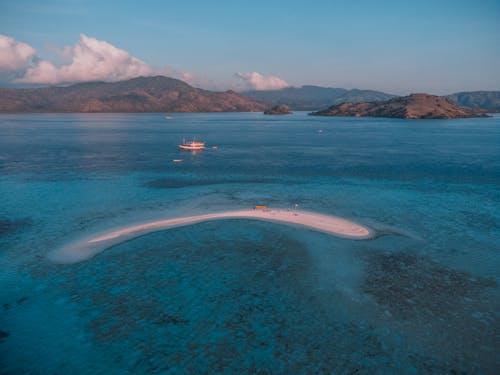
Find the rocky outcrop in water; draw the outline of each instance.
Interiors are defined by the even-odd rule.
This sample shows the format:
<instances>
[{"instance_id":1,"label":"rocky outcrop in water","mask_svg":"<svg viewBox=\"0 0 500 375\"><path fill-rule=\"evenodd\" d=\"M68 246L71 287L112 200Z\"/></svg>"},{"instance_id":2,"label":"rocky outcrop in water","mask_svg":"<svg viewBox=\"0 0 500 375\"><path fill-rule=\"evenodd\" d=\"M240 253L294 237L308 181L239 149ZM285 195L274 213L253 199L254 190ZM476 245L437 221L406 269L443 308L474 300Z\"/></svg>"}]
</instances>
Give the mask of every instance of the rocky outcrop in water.
<instances>
[{"instance_id":1,"label":"rocky outcrop in water","mask_svg":"<svg viewBox=\"0 0 500 375\"><path fill-rule=\"evenodd\" d=\"M290 108L286 105L277 105L273 107L264 111L264 114L267 115L282 115L291 114Z\"/></svg>"}]
</instances>

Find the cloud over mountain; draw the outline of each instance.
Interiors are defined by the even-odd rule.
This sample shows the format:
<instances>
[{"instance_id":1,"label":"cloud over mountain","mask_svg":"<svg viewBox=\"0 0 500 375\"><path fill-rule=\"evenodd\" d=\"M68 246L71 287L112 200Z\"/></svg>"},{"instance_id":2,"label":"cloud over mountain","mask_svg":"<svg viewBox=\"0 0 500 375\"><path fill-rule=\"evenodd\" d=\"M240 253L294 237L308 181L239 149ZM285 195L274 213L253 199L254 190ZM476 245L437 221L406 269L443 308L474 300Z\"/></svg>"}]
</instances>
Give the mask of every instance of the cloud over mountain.
<instances>
[{"instance_id":1,"label":"cloud over mountain","mask_svg":"<svg viewBox=\"0 0 500 375\"><path fill-rule=\"evenodd\" d=\"M26 83L48 84L81 82L90 81L114 81L132 78L139 76L147 76L155 74L154 69L144 62L136 58L125 51L116 47L109 43L81 34L80 39L74 46L64 48L64 55L71 61L58 67L48 60L41 60L35 65L27 69L26 74L17 82Z\"/></svg>"},{"instance_id":2,"label":"cloud over mountain","mask_svg":"<svg viewBox=\"0 0 500 375\"><path fill-rule=\"evenodd\" d=\"M142 76L163 75L179 79L197 87L208 87L212 89L223 90L220 84L215 84L206 77L201 77L179 69L167 66L160 68L154 67L135 57L128 52L105 41L81 34L79 40L73 45L67 46L58 50L60 56L64 62L58 63L41 58L37 54L37 50L29 45L4 35L0 35L0 82L17 85L22 84L69 84L81 82L98 81L114 82ZM257 72L249 72L247 73L238 73L234 75L239 82L235 84L234 80L228 85L237 91L256 90L275 90L291 86L287 82L277 76L265 76Z\"/></svg>"},{"instance_id":3,"label":"cloud over mountain","mask_svg":"<svg viewBox=\"0 0 500 375\"><path fill-rule=\"evenodd\" d=\"M247 90L276 90L291 86L287 82L280 78L275 76L265 76L257 72L251 72L247 73L237 73L236 76L243 80Z\"/></svg>"},{"instance_id":4,"label":"cloud over mountain","mask_svg":"<svg viewBox=\"0 0 500 375\"><path fill-rule=\"evenodd\" d=\"M27 66L30 60L35 54L36 50L27 44L17 41L13 38L9 37L5 35L0 35L0 71L15 71L23 69Z\"/></svg>"}]
</instances>

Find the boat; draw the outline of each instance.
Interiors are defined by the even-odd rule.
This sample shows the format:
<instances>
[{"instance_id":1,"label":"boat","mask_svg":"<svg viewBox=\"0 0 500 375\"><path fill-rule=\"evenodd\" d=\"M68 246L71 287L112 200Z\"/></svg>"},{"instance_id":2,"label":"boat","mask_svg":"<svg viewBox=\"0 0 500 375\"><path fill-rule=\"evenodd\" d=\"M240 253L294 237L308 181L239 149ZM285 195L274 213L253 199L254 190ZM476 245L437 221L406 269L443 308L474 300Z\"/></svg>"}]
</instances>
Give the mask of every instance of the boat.
<instances>
[{"instance_id":1,"label":"boat","mask_svg":"<svg viewBox=\"0 0 500 375\"><path fill-rule=\"evenodd\" d=\"M187 141L183 140L183 143L178 145L180 149L185 150L201 150L205 149L205 143L203 142L195 141L194 139L191 141L185 142Z\"/></svg>"},{"instance_id":2,"label":"boat","mask_svg":"<svg viewBox=\"0 0 500 375\"><path fill-rule=\"evenodd\" d=\"M176 163L180 163L184 161L183 159L173 159L173 162Z\"/></svg>"}]
</instances>

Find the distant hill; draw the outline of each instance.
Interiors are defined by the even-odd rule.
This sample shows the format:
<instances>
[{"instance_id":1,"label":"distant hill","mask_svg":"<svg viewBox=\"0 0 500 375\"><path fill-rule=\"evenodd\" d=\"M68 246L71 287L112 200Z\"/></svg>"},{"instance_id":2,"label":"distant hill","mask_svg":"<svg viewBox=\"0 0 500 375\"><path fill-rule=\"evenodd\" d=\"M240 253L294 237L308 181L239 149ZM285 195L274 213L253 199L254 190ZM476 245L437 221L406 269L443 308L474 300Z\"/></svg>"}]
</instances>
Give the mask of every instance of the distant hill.
<instances>
[{"instance_id":1,"label":"distant hill","mask_svg":"<svg viewBox=\"0 0 500 375\"><path fill-rule=\"evenodd\" d=\"M500 112L500 91L476 91L474 92L461 92L446 96L447 99L459 106L471 108L476 109L480 109L489 112Z\"/></svg>"},{"instance_id":2,"label":"distant hill","mask_svg":"<svg viewBox=\"0 0 500 375\"><path fill-rule=\"evenodd\" d=\"M486 115L476 113L473 109L459 107L442 97L425 94L414 94L404 97L397 97L386 101L372 102L350 103L350 102L332 106L325 110L311 113L311 115L326 116L348 116L371 117L382 117L412 119L449 119L456 118L485 117Z\"/></svg>"},{"instance_id":3,"label":"distant hill","mask_svg":"<svg viewBox=\"0 0 500 375\"><path fill-rule=\"evenodd\" d=\"M113 83L99 82L77 84L66 87L52 87L29 89L0 89L0 113L53 112L234 112L263 111L267 106L232 91L220 92L213 92L192 87L183 81L162 76L154 77L141 77Z\"/></svg>"},{"instance_id":4,"label":"distant hill","mask_svg":"<svg viewBox=\"0 0 500 375\"><path fill-rule=\"evenodd\" d=\"M274 105L284 104L289 106L293 110L316 110L328 107L334 104L339 104L345 102L368 102L382 100L387 100L395 96L378 91L354 89L350 90L342 88L331 88L307 85L299 88L291 87L278 90L254 91L248 91L241 93L254 100Z\"/></svg>"}]
</instances>

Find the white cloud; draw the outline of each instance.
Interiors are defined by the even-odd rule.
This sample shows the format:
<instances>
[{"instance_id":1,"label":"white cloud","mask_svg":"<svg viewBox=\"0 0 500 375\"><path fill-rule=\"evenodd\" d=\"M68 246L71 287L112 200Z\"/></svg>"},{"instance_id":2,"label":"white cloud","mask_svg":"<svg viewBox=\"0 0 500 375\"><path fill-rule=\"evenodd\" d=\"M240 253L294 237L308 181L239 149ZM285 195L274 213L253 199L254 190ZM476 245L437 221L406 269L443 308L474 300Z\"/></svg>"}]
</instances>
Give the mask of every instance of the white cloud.
<instances>
[{"instance_id":1,"label":"white cloud","mask_svg":"<svg viewBox=\"0 0 500 375\"><path fill-rule=\"evenodd\" d=\"M127 79L139 76L149 76L155 74L155 70L147 64L131 55L127 52L116 47L107 42L98 40L81 34L80 39L74 46L65 47L63 55L71 61L58 67L51 62L44 60L39 61L36 65L28 68L24 76L16 82L22 83L52 84L61 83L69 83L91 81L115 81Z\"/></svg>"},{"instance_id":2,"label":"white cloud","mask_svg":"<svg viewBox=\"0 0 500 375\"><path fill-rule=\"evenodd\" d=\"M249 73L237 73L236 76L243 80L247 89L252 90L276 90L291 86L287 82L282 79L278 77L272 76L264 76L257 72L251 72Z\"/></svg>"},{"instance_id":3,"label":"white cloud","mask_svg":"<svg viewBox=\"0 0 500 375\"><path fill-rule=\"evenodd\" d=\"M10 37L0 35L0 81L9 84L68 84L80 82L99 81L119 81L141 76L164 75L182 80L193 86L216 90L224 90L229 86L236 91L253 90L264 90L281 89L290 85L279 77L269 76L264 76L256 72L235 74L239 82L235 84L234 79L229 83L215 82L208 78L168 66L161 68L154 67L138 59L127 52L105 41L100 40L81 34L79 40L73 45L62 48L52 47L52 53L56 53L60 59L59 63L39 58L36 54L36 50L27 44L17 41Z\"/></svg>"},{"instance_id":4,"label":"white cloud","mask_svg":"<svg viewBox=\"0 0 500 375\"><path fill-rule=\"evenodd\" d=\"M0 35L0 71L16 71L25 69L31 58L36 54L36 50L27 44L17 41L14 39L5 35Z\"/></svg>"}]
</instances>

